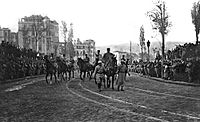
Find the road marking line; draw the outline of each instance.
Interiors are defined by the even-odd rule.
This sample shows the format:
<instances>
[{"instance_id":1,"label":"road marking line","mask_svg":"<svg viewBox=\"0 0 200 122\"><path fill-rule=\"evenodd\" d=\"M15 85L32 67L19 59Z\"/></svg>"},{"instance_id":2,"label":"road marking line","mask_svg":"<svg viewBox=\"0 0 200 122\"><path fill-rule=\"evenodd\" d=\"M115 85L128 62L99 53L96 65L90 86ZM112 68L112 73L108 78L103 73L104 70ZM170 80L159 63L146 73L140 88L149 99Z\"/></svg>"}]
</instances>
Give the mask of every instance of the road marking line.
<instances>
[{"instance_id":1,"label":"road marking line","mask_svg":"<svg viewBox=\"0 0 200 122\"><path fill-rule=\"evenodd\" d=\"M152 93L159 94L167 96L175 97L187 99L197 100L200 101L200 98L189 97L180 95L176 95L165 93L158 92L149 90L142 89L134 87L129 87L127 88L134 89L140 91L147 92L148 93Z\"/></svg>"},{"instance_id":2,"label":"road marking line","mask_svg":"<svg viewBox=\"0 0 200 122\"><path fill-rule=\"evenodd\" d=\"M138 106L142 108L154 110L156 109L149 107L137 104L135 104L125 101L119 99L113 98L112 97L97 93L98 92L94 92L88 89L83 87L80 82L79 84L83 89L88 91L92 93L103 97L106 98L116 101L123 103L130 104L128 105ZM192 119L196 119L200 120L200 118L199 117L189 116L191 115L186 115L178 113L171 112L166 110L161 110L161 112L165 112L166 114L166 112L170 114L175 115L186 117Z\"/></svg>"}]
</instances>

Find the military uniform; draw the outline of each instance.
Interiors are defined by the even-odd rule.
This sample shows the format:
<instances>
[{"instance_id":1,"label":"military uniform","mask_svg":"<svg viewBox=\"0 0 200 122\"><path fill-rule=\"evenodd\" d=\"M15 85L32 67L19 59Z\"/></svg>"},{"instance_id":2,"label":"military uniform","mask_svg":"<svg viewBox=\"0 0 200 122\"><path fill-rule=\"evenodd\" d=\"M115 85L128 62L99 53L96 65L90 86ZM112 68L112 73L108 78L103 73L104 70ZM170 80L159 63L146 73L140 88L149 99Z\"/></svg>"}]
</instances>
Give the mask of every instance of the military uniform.
<instances>
[{"instance_id":1,"label":"military uniform","mask_svg":"<svg viewBox=\"0 0 200 122\"><path fill-rule=\"evenodd\" d=\"M105 81L105 76L104 71L105 73L105 67L101 64L102 65L97 65L95 68L94 72L94 76L97 80L98 88L100 92L101 90L102 81ZM99 61L98 63L103 63Z\"/></svg>"},{"instance_id":2,"label":"military uniform","mask_svg":"<svg viewBox=\"0 0 200 122\"><path fill-rule=\"evenodd\" d=\"M123 62L122 60L122 64L118 67L118 72L117 70L118 74L118 79L117 80L118 90L119 90L121 86L121 90L123 91L125 89L123 89L125 81L126 81L126 74L128 71L127 65L126 67L124 60Z\"/></svg>"}]
</instances>

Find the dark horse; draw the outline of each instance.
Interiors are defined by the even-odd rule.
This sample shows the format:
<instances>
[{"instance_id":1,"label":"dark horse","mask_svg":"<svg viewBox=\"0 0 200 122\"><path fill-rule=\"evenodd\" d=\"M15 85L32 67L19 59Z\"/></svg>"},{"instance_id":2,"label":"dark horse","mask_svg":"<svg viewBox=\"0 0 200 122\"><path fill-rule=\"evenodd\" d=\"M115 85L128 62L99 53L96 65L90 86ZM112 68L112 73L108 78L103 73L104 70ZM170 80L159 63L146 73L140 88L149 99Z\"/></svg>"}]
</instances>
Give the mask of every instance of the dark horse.
<instances>
[{"instance_id":1,"label":"dark horse","mask_svg":"<svg viewBox=\"0 0 200 122\"><path fill-rule=\"evenodd\" d=\"M77 66L78 65L79 66L80 74L80 78L82 81L84 77L85 79L86 73L86 71L89 75L90 79L91 79L92 72L94 71L94 66L91 64L85 62L82 58L78 58ZM82 76L83 74L83 78Z\"/></svg>"},{"instance_id":2,"label":"dark horse","mask_svg":"<svg viewBox=\"0 0 200 122\"><path fill-rule=\"evenodd\" d=\"M68 63L62 60L58 57L57 59L58 69L58 78L61 74L61 80L64 79L62 80L67 80L67 73L69 77L68 78L69 81L71 78L71 73L74 69L73 63L69 62L71 63ZM74 73L73 76L74 78Z\"/></svg>"},{"instance_id":3,"label":"dark horse","mask_svg":"<svg viewBox=\"0 0 200 122\"><path fill-rule=\"evenodd\" d=\"M56 71L56 67L55 63L51 62L48 58L48 56L45 56L44 59L45 59L46 71L46 82L47 84L51 84L52 83L48 81L48 79L49 73L51 75L50 78L51 82L52 81L52 77L54 74L55 82L57 82Z\"/></svg>"},{"instance_id":4,"label":"dark horse","mask_svg":"<svg viewBox=\"0 0 200 122\"><path fill-rule=\"evenodd\" d=\"M111 84L112 86L113 91L114 89L114 85L115 75L117 71L117 61L116 57L114 57L110 59L105 65L105 74L107 77L107 86L109 89ZM111 77L111 81L110 79Z\"/></svg>"}]
</instances>

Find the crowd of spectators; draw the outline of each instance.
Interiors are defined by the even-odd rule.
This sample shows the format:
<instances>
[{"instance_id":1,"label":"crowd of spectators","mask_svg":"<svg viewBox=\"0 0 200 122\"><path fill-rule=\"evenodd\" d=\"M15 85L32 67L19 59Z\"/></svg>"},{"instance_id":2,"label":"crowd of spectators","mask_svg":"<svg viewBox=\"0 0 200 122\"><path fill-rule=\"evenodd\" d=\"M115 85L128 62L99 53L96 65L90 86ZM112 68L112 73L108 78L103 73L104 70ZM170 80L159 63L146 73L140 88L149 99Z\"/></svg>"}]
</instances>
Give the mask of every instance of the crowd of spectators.
<instances>
[{"instance_id":1,"label":"crowd of spectators","mask_svg":"<svg viewBox=\"0 0 200 122\"><path fill-rule=\"evenodd\" d=\"M0 45L0 83L2 83L7 80L20 78L28 76L39 75L44 74L45 72L44 67L44 63L39 53L30 49L21 48L17 47L10 43L2 41L2 42Z\"/></svg>"}]
</instances>

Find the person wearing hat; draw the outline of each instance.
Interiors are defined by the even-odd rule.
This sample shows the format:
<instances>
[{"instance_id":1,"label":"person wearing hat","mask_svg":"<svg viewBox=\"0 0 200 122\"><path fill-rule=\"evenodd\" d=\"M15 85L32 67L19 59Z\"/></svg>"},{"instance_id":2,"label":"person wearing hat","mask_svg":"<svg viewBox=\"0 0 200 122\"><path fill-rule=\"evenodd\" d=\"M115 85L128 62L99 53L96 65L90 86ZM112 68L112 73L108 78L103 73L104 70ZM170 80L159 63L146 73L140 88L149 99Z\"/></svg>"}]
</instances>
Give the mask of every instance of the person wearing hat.
<instances>
[{"instance_id":1,"label":"person wearing hat","mask_svg":"<svg viewBox=\"0 0 200 122\"><path fill-rule=\"evenodd\" d=\"M93 75L94 78L96 78L96 80L98 87L99 93L101 90L102 81L105 82L105 76L104 71L105 73L105 68L102 63L102 61L98 61L98 64L95 68Z\"/></svg>"},{"instance_id":2,"label":"person wearing hat","mask_svg":"<svg viewBox=\"0 0 200 122\"><path fill-rule=\"evenodd\" d=\"M117 86L118 92L121 88L121 91L124 91L123 87L124 89L124 85L126 78L126 74L128 71L128 67L127 69L126 63L123 59L121 62L121 64L122 65L118 66L117 74L118 72Z\"/></svg>"}]
</instances>

